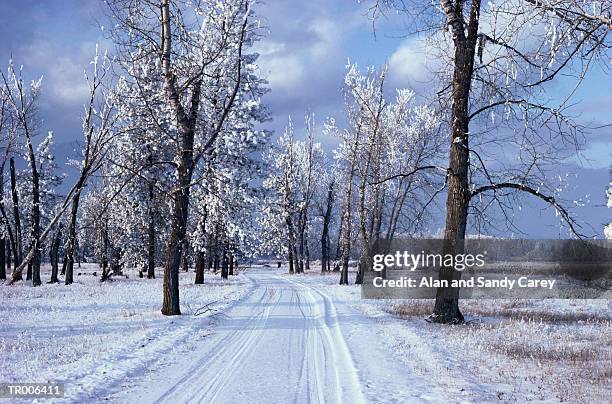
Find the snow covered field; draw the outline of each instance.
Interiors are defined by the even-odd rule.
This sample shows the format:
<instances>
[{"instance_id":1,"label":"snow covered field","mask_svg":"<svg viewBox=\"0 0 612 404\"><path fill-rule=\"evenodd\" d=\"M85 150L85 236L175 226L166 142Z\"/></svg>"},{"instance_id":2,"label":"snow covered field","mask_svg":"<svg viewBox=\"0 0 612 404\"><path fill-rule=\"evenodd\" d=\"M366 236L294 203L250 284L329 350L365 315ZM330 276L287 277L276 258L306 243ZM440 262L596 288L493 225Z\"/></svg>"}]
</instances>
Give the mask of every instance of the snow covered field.
<instances>
[{"instance_id":1,"label":"snow covered field","mask_svg":"<svg viewBox=\"0 0 612 404\"><path fill-rule=\"evenodd\" d=\"M120 402L387 402L508 402L523 401L606 402L612 385L612 306L606 301L466 301L462 304L470 322L462 327L427 324L423 319L432 307L428 301L361 301L359 286L337 286L338 274L320 275L316 270L304 275L288 276L286 269L254 268L225 281L207 272L204 285L193 285L193 272L181 273L181 301L183 317L165 317L160 314L161 279L118 278L109 283L99 283L91 268L81 270L74 286L50 285L34 288L23 283L10 287L0 287L2 306L0 310L0 381L66 381L66 398L73 402L101 401Z\"/></svg>"}]
</instances>

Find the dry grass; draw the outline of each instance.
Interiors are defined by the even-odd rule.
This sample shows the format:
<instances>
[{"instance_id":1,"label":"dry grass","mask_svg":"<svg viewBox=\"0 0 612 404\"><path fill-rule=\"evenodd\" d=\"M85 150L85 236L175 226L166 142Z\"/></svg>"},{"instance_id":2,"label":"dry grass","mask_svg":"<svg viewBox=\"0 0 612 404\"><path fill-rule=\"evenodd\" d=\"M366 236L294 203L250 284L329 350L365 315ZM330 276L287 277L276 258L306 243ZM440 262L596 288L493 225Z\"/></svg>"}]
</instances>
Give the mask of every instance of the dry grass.
<instances>
[{"instance_id":1,"label":"dry grass","mask_svg":"<svg viewBox=\"0 0 612 404\"><path fill-rule=\"evenodd\" d=\"M557 323L600 322L612 321L612 312L608 311L607 313L575 310L563 312L545 309L537 305L536 301L512 299L500 299L496 300L465 300L461 302L461 310L464 315L471 317L494 317L515 320ZM394 304L384 310L391 314L405 318L425 316L431 314L434 303L433 300L413 299Z\"/></svg>"},{"instance_id":2,"label":"dry grass","mask_svg":"<svg viewBox=\"0 0 612 404\"><path fill-rule=\"evenodd\" d=\"M478 318L463 326L431 325L430 332L440 335L440 328L444 327L444 339L448 349L457 352L464 352L480 365L472 366L469 370L480 377L484 376L482 365L493 371L488 374L490 384L513 380L513 390L498 392L499 401L521 401L527 397L537 400L550 400L562 402L611 402L606 397L612 386L612 318L605 302L599 305L600 310L595 310L586 302L548 302L525 300L467 300L462 303L462 313ZM403 318L421 318L431 313L434 301L422 300L408 300L391 306L385 311ZM481 363L483 358L487 358L486 364Z\"/></svg>"}]
</instances>

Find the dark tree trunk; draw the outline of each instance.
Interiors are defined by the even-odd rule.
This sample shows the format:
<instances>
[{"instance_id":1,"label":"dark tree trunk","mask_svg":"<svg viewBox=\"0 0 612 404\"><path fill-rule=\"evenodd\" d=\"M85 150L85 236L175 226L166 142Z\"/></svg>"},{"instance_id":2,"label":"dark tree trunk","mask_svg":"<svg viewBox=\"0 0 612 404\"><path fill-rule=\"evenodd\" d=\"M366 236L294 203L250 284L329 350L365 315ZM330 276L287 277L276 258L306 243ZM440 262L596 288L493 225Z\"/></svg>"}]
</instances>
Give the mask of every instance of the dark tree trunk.
<instances>
[{"instance_id":1,"label":"dark tree trunk","mask_svg":"<svg viewBox=\"0 0 612 404\"><path fill-rule=\"evenodd\" d=\"M83 256L83 250L82 250L78 240L75 239L75 252L74 257L75 255L78 267L79 268L81 268L81 264Z\"/></svg>"},{"instance_id":2,"label":"dark tree trunk","mask_svg":"<svg viewBox=\"0 0 612 404\"><path fill-rule=\"evenodd\" d=\"M27 265L26 280L31 280L32 278L32 263L30 260ZM31 247L31 244L30 247L29 246L28 251Z\"/></svg>"},{"instance_id":3,"label":"dark tree trunk","mask_svg":"<svg viewBox=\"0 0 612 404\"><path fill-rule=\"evenodd\" d=\"M15 171L14 160L12 157L9 161L9 169L10 175L11 191L13 215L15 230L13 250L14 270L20 265L22 256L21 238L21 223L19 209L19 199L16 184L16 176ZM16 280L22 280L22 275L18 274Z\"/></svg>"},{"instance_id":4,"label":"dark tree trunk","mask_svg":"<svg viewBox=\"0 0 612 404\"><path fill-rule=\"evenodd\" d=\"M65 249L63 256L62 264L61 275L65 275L66 271L67 263L67 249Z\"/></svg>"},{"instance_id":5,"label":"dark tree trunk","mask_svg":"<svg viewBox=\"0 0 612 404\"><path fill-rule=\"evenodd\" d=\"M100 259L101 265L101 277L100 282L104 282L110 278L109 261L109 247L108 232L106 226L106 222L101 232L103 242L103 246Z\"/></svg>"},{"instance_id":6,"label":"dark tree trunk","mask_svg":"<svg viewBox=\"0 0 612 404\"><path fill-rule=\"evenodd\" d=\"M155 242L156 238L155 225L155 211L153 207L154 199L154 184L150 182L148 192L149 190L149 210L148 227L147 250L147 279L155 279L155 259L156 249Z\"/></svg>"},{"instance_id":7,"label":"dark tree trunk","mask_svg":"<svg viewBox=\"0 0 612 404\"><path fill-rule=\"evenodd\" d=\"M11 244L12 246L10 239L6 241L6 266L7 272L11 267L12 255L12 251Z\"/></svg>"},{"instance_id":8,"label":"dark tree trunk","mask_svg":"<svg viewBox=\"0 0 612 404\"><path fill-rule=\"evenodd\" d=\"M344 253L342 255L341 264L341 268L340 270L341 274L339 284L342 285L348 285L348 273L349 259L349 255Z\"/></svg>"},{"instance_id":9,"label":"dark tree trunk","mask_svg":"<svg viewBox=\"0 0 612 404\"><path fill-rule=\"evenodd\" d=\"M294 272L299 273L299 261L298 256L297 247L294 247L293 258L294 256L294 268L297 270Z\"/></svg>"},{"instance_id":10,"label":"dark tree trunk","mask_svg":"<svg viewBox=\"0 0 612 404\"><path fill-rule=\"evenodd\" d=\"M214 252L211 247L213 246L209 244L208 249L206 256L207 256L207 268L209 272L214 266Z\"/></svg>"},{"instance_id":11,"label":"dark tree trunk","mask_svg":"<svg viewBox=\"0 0 612 404\"><path fill-rule=\"evenodd\" d=\"M363 282L364 272L365 268L364 261L367 258L364 256L362 256L358 265L358 268L355 280L355 284L360 286Z\"/></svg>"},{"instance_id":12,"label":"dark tree trunk","mask_svg":"<svg viewBox=\"0 0 612 404\"><path fill-rule=\"evenodd\" d=\"M182 256L182 268L183 272L188 272L189 268L189 253L188 248L189 250L189 244L187 240L184 241Z\"/></svg>"},{"instance_id":13,"label":"dark tree trunk","mask_svg":"<svg viewBox=\"0 0 612 404\"><path fill-rule=\"evenodd\" d=\"M198 251L196 255L196 262L195 266L196 266L195 270L196 270L195 284L204 284L204 278L205 264L206 260L205 253L202 251Z\"/></svg>"},{"instance_id":14,"label":"dark tree trunk","mask_svg":"<svg viewBox=\"0 0 612 404\"><path fill-rule=\"evenodd\" d=\"M9 235L11 231L4 206L3 202L0 206L0 210L2 214L2 222L10 237L8 240L3 236L0 240L1 245L0 248L0 280L6 280L6 272L10 267L10 246L9 241L13 237ZM0 197L4 198L4 173L5 163L3 163L0 168Z\"/></svg>"},{"instance_id":15,"label":"dark tree trunk","mask_svg":"<svg viewBox=\"0 0 612 404\"><path fill-rule=\"evenodd\" d=\"M289 274L293 274L295 271L294 266L293 253L293 249L294 248L290 247L288 249L288 261L289 269L288 267L289 273Z\"/></svg>"},{"instance_id":16,"label":"dark tree trunk","mask_svg":"<svg viewBox=\"0 0 612 404\"><path fill-rule=\"evenodd\" d=\"M162 39L161 60L166 97L173 111L174 119L178 129L180 142L180 147L178 163L176 168L178 189L172 195L174 200L173 207L171 232L168 245L164 270L162 315L180 315L179 292L179 272L187 228L191 181L193 170L193 155L196 117L199 109L202 79L198 80L193 84L189 110L185 110L181 102L174 73L171 65L172 41L171 25L170 20L171 16L169 0L161 0L161 8L160 6L162 28L161 33Z\"/></svg>"},{"instance_id":17,"label":"dark tree trunk","mask_svg":"<svg viewBox=\"0 0 612 404\"><path fill-rule=\"evenodd\" d=\"M220 268L220 259L218 253L219 252L215 249L214 255L213 266L214 273L217 274Z\"/></svg>"},{"instance_id":18,"label":"dark tree trunk","mask_svg":"<svg viewBox=\"0 0 612 404\"><path fill-rule=\"evenodd\" d=\"M36 163L36 159L31 139L26 127L27 144L28 148L30 164L32 185L32 200L31 223L32 221L31 235L33 255L28 268L28 273L31 266L32 278L32 286L39 286L42 284L40 274L41 257L40 246L40 180L38 170Z\"/></svg>"},{"instance_id":19,"label":"dark tree trunk","mask_svg":"<svg viewBox=\"0 0 612 404\"><path fill-rule=\"evenodd\" d=\"M321 253L322 257L321 262L321 268L322 272L329 270L329 266L328 262L330 258L329 255L330 248L329 243L329 228L331 220L333 205L333 191L334 183L333 182L329 185L327 196L326 207L325 212L323 216L323 227L321 239Z\"/></svg>"},{"instance_id":20,"label":"dark tree trunk","mask_svg":"<svg viewBox=\"0 0 612 404\"><path fill-rule=\"evenodd\" d=\"M179 184L181 184L181 189L174 196L175 200L173 210L172 228L168 246L164 271L164 281L162 314L167 315L180 315L179 294L179 273L186 230L188 215L189 189L189 174L180 168L179 173Z\"/></svg>"},{"instance_id":21,"label":"dark tree trunk","mask_svg":"<svg viewBox=\"0 0 612 404\"><path fill-rule=\"evenodd\" d=\"M224 247L223 254L221 272L221 277L224 279L228 279L228 261L227 252L225 248Z\"/></svg>"},{"instance_id":22,"label":"dark tree trunk","mask_svg":"<svg viewBox=\"0 0 612 404\"><path fill-rule=\"evenodd\" d=\"M71 285L74 281L74 256L76 244L76 232L77 218L80 196L82 185L77 187L77 191L72 201L68 231L68 236L65 256L63 272L65 272L65 285Z\"/></svg>"},{"instance_id":23,"label":"dark tree trunk","mask_svg":"<svg viewBox=\"0 0 612 404\"><path fill-rule=\"evenodd\" d=\"M59 283L58 275L59 267L59 249L61 242L62 234L62 230L63 226L60 222L58 229L54 235L49 254L52 269L51 274L51 278L49 283Z\"/></svg>"},{"instance_id":24,"label":"dark tree trunk","mask_svg":"<svg viewBox=\"0 0 612 404\"><path fill-rule=\"evenodd\" d=\"M454 60L454 68L452 88L451 140L449 159L449 166L446 223L444 236L445 240L445 253L452 254L459 254L463 253L470 196L468 172L469 164L469 103L479 20L480 6L480 0L473 0L466 37L462 24L453 27L453 36L455 49ZM465 320L458 307L459 289L450 287L438 287L434 311L430 321L442 323L460 323ZM445 280L450 284L452 280L460 278L461 273L453 268L440 268L439 279ZM449 21L454 23L464 16L451 15L452 8L447 11Z\"/></svg>"},{"instance_id":25,"label":"dark tree trunk","mask_svg":"<svg viewBox=\"0 0 612 404\"><path fill-rule=\"evenodd\" d=\"M0 238L0 280L5 280L6 278L6 241L4 238Z\"/></svg>"},{"instance_id":26,"label":"dark tree trunk","mask_svg":"<svg viewBox=\"0 0 612 404\"><path fill-rule=\"evenodd\" d=\"M295 240L293 222L290 214L287 214L285 221L287 226L288 250L289 272L291 274L293 274L299 270L295 264L296 259L295 254Z\"/></svg>"},{"instance_id":27,"label":"dark tree trunk","mask_svg":"<svg viewBox=\"0 0 612 404\"><path fill-rule=\"evenodd\" d=\"M304 252L305 230L305 225L304 214L303 209L299 215L298 225L298 229L297 256L297 273L304 273Z\"/></svg>"},{"instance_id":28,"label":"dark tree trunk","mask_svg":"<svg viewBox=\"0 0 612 404\"><path fill-rule=\"evenodd\" d=\"M228 272L229 276L233 276L234 274L234 259L233 254L230 253L229 256L229 268Z\"/></svg>"}]
</instances>

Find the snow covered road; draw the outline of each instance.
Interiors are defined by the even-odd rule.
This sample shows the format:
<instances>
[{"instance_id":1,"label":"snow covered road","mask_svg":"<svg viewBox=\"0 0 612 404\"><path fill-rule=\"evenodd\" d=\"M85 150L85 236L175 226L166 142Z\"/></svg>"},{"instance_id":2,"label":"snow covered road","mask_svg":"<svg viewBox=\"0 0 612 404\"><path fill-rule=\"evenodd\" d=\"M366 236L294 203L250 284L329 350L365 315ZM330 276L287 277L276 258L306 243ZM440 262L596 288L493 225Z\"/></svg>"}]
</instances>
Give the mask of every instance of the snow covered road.
<instances>
[{"instance_id":1,"label":"snow covered road","mask_svg":"<svg viewBox=\"0 0 612 404\"><path fill-rule=\"evenodd\" d=\"M352 310L346 305L338 305L320 289L270 270L256 270L247 275L255 285L252 293L227 311L221 320L212 327L212 333L202 340L195 350L180 358L173 364L146 374L134 381L130 388L109 397L111 401L131 402L276 403L322 403L401 402L434 399L424 394L425 381L417 382L413 390L407 384L407 369L386 350L379 348L375 336L370 334L375 327L364 315ZM355 362L354 351L359 351L359 363ZM398 390L398 379L406 387ZM342 332L348 330L349 340Z\"/></svg>"},{"instance_id":2,"label":"snow covered road","mask_svg":"<svg viewBox=\"0 0 612 404\"><path fill-rule=\"evenodd\" d=\"M210 341L195 364L181 371L172 372L163 395L148 397L160 402L210 402L228 403L260 400L270 402L271 398L279 402L338 402L344 399L354 403L363 401L354 365L347 347L338 327L337 315L332 304L322 295L304 286L291 282L271 273L260 272L249 276L256 284L256 288L250 296L229 311L225 320L215 327L214 342Z\"/></svg>"}]
</instances>

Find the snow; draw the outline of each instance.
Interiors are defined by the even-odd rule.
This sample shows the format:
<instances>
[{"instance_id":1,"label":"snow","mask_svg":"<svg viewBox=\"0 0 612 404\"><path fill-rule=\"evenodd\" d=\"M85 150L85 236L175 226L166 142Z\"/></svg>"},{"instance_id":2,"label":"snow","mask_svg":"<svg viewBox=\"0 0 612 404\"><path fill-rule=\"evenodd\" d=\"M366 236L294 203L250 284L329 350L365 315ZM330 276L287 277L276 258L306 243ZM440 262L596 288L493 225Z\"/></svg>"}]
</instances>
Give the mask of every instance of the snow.
<instances>
[{"instance_id":1,"label":"snow","mask_svg":"<svg viewBox=\"0 0 612 404\"><path fill-rule=\"evenodd\" d=\"M390 403L423 402L561 401L605 401L610 387L612 305L606 300L510 300L461 302L469 325L447 326L426 323L423 319L431 309L431 301L407 301L362 300L359 286L338 286L338 273L323 275L315 270L303 275L287 275L285 269L254 267L225 281L207 272L204 285L193 285L193 272L181 273L181 316L165 317L159 313L162 279L119 278L109 283L100 283L91 268L80 269L74 285L47 285L35 289L24 283L0 288L3 304L0 313L0 381L66 381L66 398L72 402L82 402L92 398L114 402L262 402L379 402ZM196 316L196 310L207 306L216 309Z\"/></svg>"},{"instance_id":2,"label":"snow","mask_svg":"<svg viewBox=\"0 0 612 404\"><path fill-rule=\"evenodd\" d=\"M431 391L440 390L432 401L439 402L446 392L449 401L490 402L495 401L606 402L612 383L609 373L612 360L612 304L607 300L559 300L553 299L531 300L465 300L460 303L468 321L468 325L452 326L426 323L424 319L433 309L433 300L362 300L359 286L336 286L338 274L326 275L307 275L309 284L318 284L337 300L375 320L376 324L370 327L379 334L375 341L404 362L412 384L415 374L429 382L423 388Z\"/></svg>"},{"instance_id":3,"label":"snow","mask_svg":"<svg viewBox=\"0 0 612 404\"><path fill-rule=\"evenodd\" d=\"M0 313L0 381L63 381L67 382L66 397L74 401L93 396L103 397L106 390L123 388L133 377L162 365L168 356L187 347L190 341L200 339L215 313L210 312L199 316L189 315L207 304L215 311L227 307L249 292L251 285L242 274L224 282L217 276L206 274L205 285L193 285L193 273L181 273L181 309L184 315L179 317L165 317L160 313L162 290L161 272L155 280L141 279L137 277L116 278L111 282L100 283L97 265L84 264L82 269L75 268L75 281L74 285L47 284L34 288L24 282L8 287L0 286L1 304ZM91 275L96 269L98 277ZM43 274L43 279L48 279L48 274Z\"/></svg>"}]
</instances>

